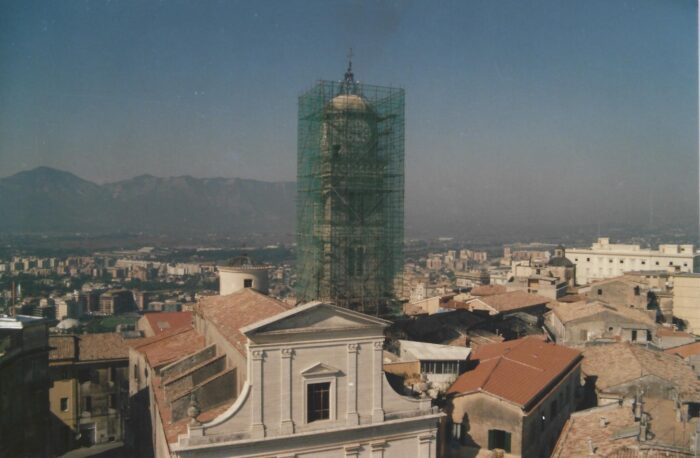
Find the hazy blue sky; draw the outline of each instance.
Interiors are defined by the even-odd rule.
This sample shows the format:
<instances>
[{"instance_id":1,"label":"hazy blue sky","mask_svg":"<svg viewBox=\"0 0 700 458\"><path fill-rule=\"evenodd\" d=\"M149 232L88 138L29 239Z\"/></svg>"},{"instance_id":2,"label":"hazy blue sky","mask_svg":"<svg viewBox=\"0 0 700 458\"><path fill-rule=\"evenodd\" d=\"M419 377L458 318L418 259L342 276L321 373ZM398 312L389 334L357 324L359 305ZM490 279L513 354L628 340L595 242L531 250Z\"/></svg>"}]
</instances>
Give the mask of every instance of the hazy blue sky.
<instances>
[{"instance_id":1,"label":"hazy blue sky","mask_svg":"<svg viewBox=\"0 0 700 458\"><path fill-rule=\"evenodd\" d=\"M318 79L340 79L345 69L347 48L353 46L356 79L373 84L403 86L406 90L407 214L412 221L439 213L445 224L504 224L516 220L524 224L582 220L647 221L650 200L657 218L697 211L698 173L697 118L697 8L695 0L463 0L451 2L297 1L256 2L210 1L0 1L0 177L40 165L54 166L102 183L145 173L157 175L236 176L269 180L294 180L296 162L296 97Z\"/></svg>"}]
</instances>

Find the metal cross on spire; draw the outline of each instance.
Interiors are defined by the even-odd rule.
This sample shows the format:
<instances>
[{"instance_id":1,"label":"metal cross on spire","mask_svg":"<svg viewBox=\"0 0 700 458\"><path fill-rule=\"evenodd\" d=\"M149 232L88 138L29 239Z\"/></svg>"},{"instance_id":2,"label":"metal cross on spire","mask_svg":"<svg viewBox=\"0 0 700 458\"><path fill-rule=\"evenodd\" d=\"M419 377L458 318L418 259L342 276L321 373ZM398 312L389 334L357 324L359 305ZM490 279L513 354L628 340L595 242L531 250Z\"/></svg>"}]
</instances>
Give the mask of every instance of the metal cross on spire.
<instances>
[{"instance_id":1,"label":"metal cross on spire","mask_svg":"<svg viewBox=\"0 0 700 458\"><path fill-rule=\"evenodd\" d=\"M355 83L354 79L354 75L352 71L352 58L354 54L353 53L352 48L349 48L348 55L347 53L348 61L348 68L345 74L344 82L349 84L353 84Z\"/></svg>"}]
</instances>

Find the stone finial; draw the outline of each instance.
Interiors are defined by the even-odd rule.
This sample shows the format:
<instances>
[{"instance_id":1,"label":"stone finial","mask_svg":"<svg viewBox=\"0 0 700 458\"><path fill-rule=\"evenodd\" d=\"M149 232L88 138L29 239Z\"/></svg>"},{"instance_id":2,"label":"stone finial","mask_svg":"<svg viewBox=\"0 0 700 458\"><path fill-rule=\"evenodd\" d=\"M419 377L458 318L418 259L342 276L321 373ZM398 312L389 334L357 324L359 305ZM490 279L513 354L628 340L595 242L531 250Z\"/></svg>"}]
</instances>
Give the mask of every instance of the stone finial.
<instances>
[{"instance_id":1,"label":"stone finial","mask_svg":"<svg viewBox=\"0 0 700 458\"><path fill-rule=\"evenodd\" d=\"M190 401L189 406L187 410L187 414L190 419L190 425L194 426L198 426L202 424L197 420L197 417L201 412L195 393L190 394Z\"/></svg>"}]
</instances>

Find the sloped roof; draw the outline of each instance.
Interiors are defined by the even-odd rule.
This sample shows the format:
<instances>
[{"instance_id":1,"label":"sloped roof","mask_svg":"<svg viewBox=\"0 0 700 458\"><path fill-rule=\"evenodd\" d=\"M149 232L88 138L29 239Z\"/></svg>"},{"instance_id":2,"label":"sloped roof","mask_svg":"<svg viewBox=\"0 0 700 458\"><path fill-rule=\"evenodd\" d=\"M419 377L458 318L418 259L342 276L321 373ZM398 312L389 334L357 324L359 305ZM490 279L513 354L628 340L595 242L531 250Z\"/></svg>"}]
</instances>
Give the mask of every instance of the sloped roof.
<instances>
[{"instance_id":1,"label":"sloped roof","mask_svg":"<svg viewBox=\"0 0 700 458\"><path fill-rule=\"evenodd\" d=\"M668 381L677 387L680 393L684 398L700 400L700 384L693 370L681 359L663 352L647 349L635 344L627 343L615 343L611 344L590 346L584 349L583 373L597 376L595 387L603 392L618 385L636 380L647 375L652 375Z\"/></svg>"},{"instance_id":2,"label":"sloped roof","mask_svg":"<svg viewBox=\"0 0 700 458\"><path fill-rule=\"evenodd\" d=\"M192 312L186 311L181 312L163 312L149 313L143 316L154 333L154 335L158 335L164 332L192 325Z\"/></svg>"},{"instance_id":3,"label":"sloped roof","mask_svg":"<svg viewBox=\"0 0 700 458\"><path fill-rule=\"evenodd\" d=\"M72 360L76 357L76 347L75 342L76 336L71 335L61 336L55 336L49 336L49 361Z\"/></svg>"},{"instance_id":4,"label":"sloped roof","mask_svg":"<svg viewBox=\"0 0 700 458\"><path fill-rule=\"evenodd\" d=\"M490 307L499 312L505 312L532 307L538 305L544 305L550 302L552 300L546 297L518 290L494 295L484 296L474 299L480 301Z\"/></svg>"},{"instance_id":5,"label":"sloped roof","mask_svg":"<svg viewBox=\"0 0 700 458\"><path fill-rule=\"evenodd\" d=\"M69 336L49 336L49 343L50 348L49 356L49 360L55 362L66 360L80 361L81 362L118 359L128 359L128 346L119 333L98 333L96 334L68 335Z\"/></svg>"},{"instance_id":6,"label":"sloped roof","mask_svg":"<svg viewBox=\"0 0 700 458\"><path fill-rule=\"evenodd\" d=\"M489 296L497 294L501 294L507 292L507 288L503 285L484 285L478 286L473 288L469 293L473 296Z\"/></svg>"},{"instance_id":7,"label":"sloped roof","mask_svg":"<svg viewBox=\"0 0 700 458\"><path fill-rule=\"evenodd\" d=\"M101 333L97 334L83 334L78 337L79 345L79 361L85 361L128 358L128 347L124 339L117 333Z\"/></svg>"},{"instance_id":8,"label":"sloped roof","mask_svg":"<svg viewBox=\"0 0 700 458\"><path fill-rule=\"evenodd\" d=\"M155 368L177 360L187 355L195 352L205 347L205 338L189 326L162 333L153 337L138 339L129 343L134 349L144 354L150 366Z\"/></svg>"},{"instance_id":9,"label":"sloped roof","mask_svg":"<svg viewBox=\"0 0 700 458\"><path fill-rule=\"evenodd\" d=\"M241 333L240 329L249 325L291 309L292 306L249 288L246 288L240 291L227 295L208 296L201 299L196 306L196 311L217 328L220 332L242 355L246 356L246 348L247 338Z\"/></svg>"},{"instance_id":10,"label":"sloped roof","mask_svg":"<svg viewBox=\"0 0 700 458\"><path fill-rule=\"evenodd\" d=\"M581 319L585 319L604 312L615 314L630 320L651 326L655 326L655 321L650 318L647 314L639 310L629 307L618 307L598 301L590 302L582 301L571 303L555 303L549 304L553 312L563 323L567 323Z\"/></svg>"},{"instance_id":11,"label":"sloped roof","mask_svg":"<svg viewBox=\"0 0 700 458\"><path fill-rule=\"evenodd\" d=\"M459 395L477 392L485 392L513 403L527 410L546 388L576 366L581 359L581 353L576 350L546 342L542 337L531 336L520 339L482 346L472 353L471 360L479 362L475 368L463 373L447 391Z\"/></svg>"},{"instance_id":12,"label":"sloped roof","mask_svg":"<svg viewBox=\"0 0 700 458\"><path fill-rule=\"evenodd\" d=\"M697 342L668 349L663 352L670 354L677 355L683 358L687 358L696 354L700 354L700 342Z\"/></svg>"}]
</instances>

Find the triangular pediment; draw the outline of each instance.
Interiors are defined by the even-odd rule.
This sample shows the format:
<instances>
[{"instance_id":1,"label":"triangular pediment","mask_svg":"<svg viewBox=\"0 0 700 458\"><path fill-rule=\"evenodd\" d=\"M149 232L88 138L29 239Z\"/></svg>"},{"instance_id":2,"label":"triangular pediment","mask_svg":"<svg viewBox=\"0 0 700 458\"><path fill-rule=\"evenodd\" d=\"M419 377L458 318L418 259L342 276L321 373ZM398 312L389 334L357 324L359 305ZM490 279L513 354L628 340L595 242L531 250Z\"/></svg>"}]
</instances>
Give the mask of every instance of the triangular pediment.
<instances>
[{"instance_id":1,"label":"triangular pediment","mask_svg":"<svg viewBox=\"0 0 700 458\"><path fill-rule=\"evenodd\" d=\"M303 305L251 325L241 330L245 333L252 333L305 332L318 332L386 327L390 323L381 319L328 304L318 302Z\"/></svg>"},{"instance_id":2,"label":"triangular pediment","mask_svg":"<svg viewBox=\"0 0 700 458\"><path fill-rule=\"evenodd\" d=\"M329 365L319 362L318 362L301 372L301 375L306 377L325 376L338 375L342 372L338 369Z\"/></svg>"}]
</instances>

